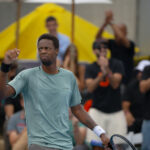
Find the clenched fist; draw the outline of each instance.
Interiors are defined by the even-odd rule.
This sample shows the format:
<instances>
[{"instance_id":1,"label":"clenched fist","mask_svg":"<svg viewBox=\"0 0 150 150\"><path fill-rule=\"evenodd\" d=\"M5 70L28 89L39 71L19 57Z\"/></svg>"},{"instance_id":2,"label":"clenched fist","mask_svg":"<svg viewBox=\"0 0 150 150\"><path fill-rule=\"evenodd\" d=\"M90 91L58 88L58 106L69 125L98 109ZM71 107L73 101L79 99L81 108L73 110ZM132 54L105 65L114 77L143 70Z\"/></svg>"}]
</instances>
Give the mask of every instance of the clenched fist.
<instances>
[{"instance_id":1,"label":"clenched fist","mask_svg":"<svg viewBox=\"0 0 150 150\"><path fill-rule=\"evenodd\" d=\"M12 64L16 59L17 61L18 55L19 57L20 50L16 48L15 49L7 51L5 54L4 61L2 61L6 64Z\"/></svg>"}]
</instances>

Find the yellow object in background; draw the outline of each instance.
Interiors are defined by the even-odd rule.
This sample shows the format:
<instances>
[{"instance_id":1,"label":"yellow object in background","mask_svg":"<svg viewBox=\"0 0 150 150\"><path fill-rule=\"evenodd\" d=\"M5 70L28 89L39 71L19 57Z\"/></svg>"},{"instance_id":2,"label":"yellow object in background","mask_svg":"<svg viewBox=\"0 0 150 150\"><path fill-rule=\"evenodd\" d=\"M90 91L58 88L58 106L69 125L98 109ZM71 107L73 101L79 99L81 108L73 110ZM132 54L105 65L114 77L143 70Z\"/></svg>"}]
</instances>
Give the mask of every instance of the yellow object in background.
<instances>
[{"instance_id":1,"label":"yellow object in background","mask_svg":"<svg viewBox=\"0 0 150 150\"><path fill-rule=\"evenodd\" d=\"M20 20L20 27L19 48L21 51L19 58L20 59L31 59L36 60L37 56L36 44L38 37L42 34L47 32L45 28L45 19L49 16L54 16L58 20L59 26L58 31L63 34L65 34L70 37L71 35L71 12L70 12L59 6L54 4L43 4L27 15ZM92 51L92 44L95 39L95 36L98 30L98 27L83 19L81 17L75 16L75 33L74 42L78 49L79 57L79 61L88 62L92 62L96 59ZM14 23L0 33L0 58L4 57L4 55L7 50L15 48L15 41L16 23ZM113 38L113 37L110 33L104 32L103 36L106 38ZM109 56L110 58L110 52L109 54L108 58Z\"/></svg>"}]
</instances>

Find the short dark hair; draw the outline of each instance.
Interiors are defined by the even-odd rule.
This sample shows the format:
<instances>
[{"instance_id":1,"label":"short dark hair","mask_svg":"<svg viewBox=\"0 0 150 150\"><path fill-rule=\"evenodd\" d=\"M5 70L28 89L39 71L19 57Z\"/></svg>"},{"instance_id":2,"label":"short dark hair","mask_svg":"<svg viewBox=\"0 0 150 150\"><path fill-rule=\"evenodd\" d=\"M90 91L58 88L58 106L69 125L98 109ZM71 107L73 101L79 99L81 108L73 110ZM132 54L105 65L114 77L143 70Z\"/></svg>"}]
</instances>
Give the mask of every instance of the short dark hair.
<instances>
[{"instance_id":1,"label":"short dark hair","mask_svg":"<svg viewBox=\"0 0 150 150\"><path fill-rule=\"evenodd\" d=\"M48 16L50 17L47 17L46 22L47 23L51 21L56 21L57 22L56 18L52 16Z\"/></svg>"},{"instance_id":2,"label":"short dark hair","mask_svg":"<svg viewBox=\"0 0 150 150\"><path fill-rule=\"evenodd\" d=\"M59 49L59 43L58 39L54 36L50 34L49 34L45 33L47 34L42 34L38 39L37 46L41 40L44 39L51 40L53 42L55 49Z\"/></svg>"},{"instance_id":3,"label":"short dark hair","mask_svg":"<svg viewBox=\"0 0 150 150\"><path fill-rule=\"evenodd\" d=\"M101 49L101 45L104 45L106 49L107 47L108 49L108 45L107 41L103 40L98 40L94 41L92 46L93 50L95 49L99 49L100 50Z\"/></svg>"}]
</instances>

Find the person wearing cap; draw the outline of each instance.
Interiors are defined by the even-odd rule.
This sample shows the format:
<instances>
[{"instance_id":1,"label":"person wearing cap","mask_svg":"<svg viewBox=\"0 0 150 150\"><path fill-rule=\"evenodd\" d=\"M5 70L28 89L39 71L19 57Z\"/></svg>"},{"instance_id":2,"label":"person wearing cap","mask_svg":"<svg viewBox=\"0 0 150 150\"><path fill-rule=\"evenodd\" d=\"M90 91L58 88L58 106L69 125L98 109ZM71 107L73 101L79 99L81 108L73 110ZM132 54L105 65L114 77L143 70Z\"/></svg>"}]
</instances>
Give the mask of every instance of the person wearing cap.
<instances>
[{"instance_id":1,"label":"person wearing cap","mask_svg":"<svg viewBox=\"0 0 150 150\"><path fill-rule=\"evenodd\" d=\"M125 71L125 77L123 79L123 84L126 85L127 85L131 78L134 67L134 63L133 58L135 53L134 50L135 46L134 42L128 39L127 34L127 28L125 24L115 24L113 18L113 13L110 9L109 11L106 11L105 17L105 21L103 25L100 28L96 36L96 39L101 39L105 28L108 26L110 26L114 33L114 39L108 39L106 40L108 44L108 48L110 49L111 53L111 57L112 57L119 60L123 63Z\"/></svg>"},{"instance_id":2,"label":"person wearing cap","mask_svg":"<svg viewBox=\"0 0 150 150\"><path fill-rule=\"evenodd\" d=\"M93 118L94 120L101 124L101 125L106 131L108 135L109 136L110 136L115 133L118 133L124 135L126 134L126 122L124 114L122 110L121 109L121 103L120 86L124 73L124 68L122 62L113 58L109 59L107 59L107 49L108 51L107 44L103 41L95 41L93 44L93 52L96 56L97 58L96 62L93 63L87 66L85 75L85 79L88 92L92 93L92 95L93 103L91 109L90 108L89 113ZM96 136L89 130L87 132L87 141L91 143L91 140L98 140Z\"/></svg>"},{"instance_id":3,"label":"person wearing cap","mask_svg":"<svg viewBox=\"0 0 150 150\"><path fill-rule=\"evenodd\" d=\"M145 67L143 71L142 78L142 80L140 82L140 90L145 96L145 98L143 102L144 104L144 112L143 117L144 121L143 119L142 130L143 139L142 146L142 150L150 150L150 65L149 65Z\"/></svg>"},{"instance_id":4,"label":"person wearing cap","mask_svg":"<svg viewBox=\"0 0 150 150\"><path fill-rule=\"evenodd\" d=\"M134 79L128 84L126 89L123 95L123 99L122 106L125 113L126 118L128 126L128 132L133 131L131 132L137 133L141 132L141 128L143 120L143 112L144 110L142 106L143 106L144 98L144 94L141 93L140 90L139 86L141 78L142 78L142 73L144 69L147 65L150 65L150 61L146 60L141 60L143 61L140 61L135 69L136 73L135 79Z\"/></svg>"}]
</instances>

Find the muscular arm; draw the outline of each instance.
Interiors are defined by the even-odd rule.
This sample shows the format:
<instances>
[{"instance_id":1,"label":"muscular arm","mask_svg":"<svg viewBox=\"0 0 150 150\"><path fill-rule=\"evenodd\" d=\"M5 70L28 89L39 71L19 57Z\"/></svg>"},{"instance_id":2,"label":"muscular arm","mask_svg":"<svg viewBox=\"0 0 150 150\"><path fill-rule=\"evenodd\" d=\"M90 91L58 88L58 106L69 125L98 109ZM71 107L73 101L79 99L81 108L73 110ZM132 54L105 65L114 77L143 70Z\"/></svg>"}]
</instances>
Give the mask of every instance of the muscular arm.
<instances>
[{"instance_id":1,"label":"muscular arm","mask_svg":"<svg viewBox=\"0 0 150 150\"><path fill-rule=\"evenodd\" d=\"M98 125L95 123L95 122L88 114L83 108L80 104L72 107L71 106L71 110L74 115L79 119L79 121L85 125L92 130L93 130L94 127ZM102 139L103 144L108 145L109 141L109 140L105 134L104 133L100 135L101 141Z\"/></svg>"},{"instance_id":2,"label":"muscular arm","mask_svg":"<svg viewBox=\"0 0 150 150\"><path fill-rule=\"evenodd\" d=\"M4 99L11 96L15 94L15 90L10 86L6 84L7 82L7 74L1 71L0 72L0 100Z\"/></svg>"},{"instance_id":3,"label":"muscular arm","mask_svg":"<svg viewBox=\"0 0 150 150\"><path fill-rule=\"evenodd\" d=\"M78 118L81 123L82 123L92 130L96 125L97 125L94 121L83 108L80 104L78 105L77 105L73 107L71 107L71 110L74 115Z\"/></svg>"},{"instance_id":4,"label":"muscular arm","mask_svg":"<svg viewBox=\"0 0 150 150\"><path fill-rule=\"evenodd\" d=\"M92 93L98 86L100 81L104 80L103 79L103 76L98 76L94 79L93 80L92 78L86 79L86 84L88 92Z\"/></svg>"},{"instance_id":5,"label":"muscular arm","mask_svg":"<svg viewBox=\"0 0 150 150\"><path fill-rule=\"evenodd\" d=\"M109 24L105 22L100 28L98 31L98 33L96 35L96 39L101 39L102 37L102 35L106 26Z\"/></svg>"},{"instance_id":6,"label":"muscular arm","mask_svg":"<svg viewBox=\"0 0 150 150\"><path fill-rule=\"evenodd\" d=\"M141 93L145 93L150 90L150 78L146 79L148 80L144 80L140 81L140 89Z\"/></svg>"},{"instance_id":7,"label":"muscular arm","mask_svg":"<svg viewBox=\"0 0 150 150\"><path fill-rule=\"evenodd\" d=\"M124 35L117 25L112 23L110 23L110 25L115 35L116 39L116 41L120 43L121 41L123 43L125 47L129 47L130 45L129 41L126 37L125 35L124 37Z\"/></svg>"}]
</instances>

